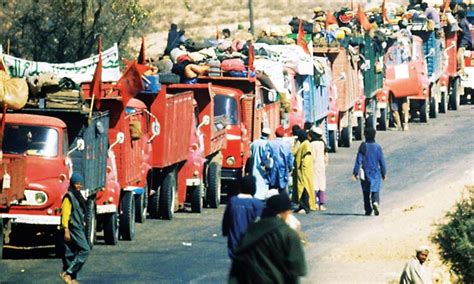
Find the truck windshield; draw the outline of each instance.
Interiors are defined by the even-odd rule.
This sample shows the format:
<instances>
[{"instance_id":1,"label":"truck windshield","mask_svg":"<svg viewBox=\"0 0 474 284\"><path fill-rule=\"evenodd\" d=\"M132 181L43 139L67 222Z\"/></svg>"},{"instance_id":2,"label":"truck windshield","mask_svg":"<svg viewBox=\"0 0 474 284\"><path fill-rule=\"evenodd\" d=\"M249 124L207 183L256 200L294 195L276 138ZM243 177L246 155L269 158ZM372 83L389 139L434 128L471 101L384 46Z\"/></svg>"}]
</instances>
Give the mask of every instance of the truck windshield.
<instances>
[{"instance_id":1,"label":"truck windshield","mask_svg":"<svg viewBox=\"0 0 474 284\"><path fill-rule=\"evenodd\" d=\"M25 154L29 156L35 156L54 157L58 155L58 144L59 135L57 130L47 127L7 124L5 128L3 146L3 153L12 154Z\"/></svg>"},{"instance_id":2,"label":"truck windshield","mask_svg":"<svg viewBox=\"0 0 474 284\"><path fill-rule=\"evenodd\" d=\"M214 113L215 123L214 121L215 126L218 130L222 129L227 125L238 125L239 121L238 112L237 102L236 102L235 98L229 96L217 94L214 98Z\"/></svg>"}]
</instances>

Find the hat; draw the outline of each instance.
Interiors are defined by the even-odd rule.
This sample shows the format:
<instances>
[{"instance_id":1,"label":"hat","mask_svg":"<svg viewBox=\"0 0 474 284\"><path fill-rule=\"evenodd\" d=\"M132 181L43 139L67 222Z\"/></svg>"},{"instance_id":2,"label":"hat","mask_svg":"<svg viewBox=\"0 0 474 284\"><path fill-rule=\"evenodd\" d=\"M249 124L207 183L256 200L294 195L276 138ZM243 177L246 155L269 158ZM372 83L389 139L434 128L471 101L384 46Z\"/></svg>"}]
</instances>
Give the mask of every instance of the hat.
<instances>
[{"instance_id":1,"label":"hat","mask_svg":"<svg viewBox=\"0 0 474 284\"><path fill-rule=\"evenodd\" d=\"M312 131L317 134L321 136L323 135L323 132L321 128L319 127L314 126L311 128L311 132Z\"/></svg>"},{"instance_id":2,"label":"hat","mask_svg":"<svg viewBox=\"0 0 474 284\"><path fill-rule=\"evenodd\" d=\"M262 130L262 135L264 134L268 136L271 135L271 129L267 127L264 127Z\"/></svg>"},{"instance_id":3,"label":"hat","mask_svg":"<svg viewBox=\"0 0 474 284\"><path fill-rule=\"evenodd\" d=\"M423 246L419 246L416 250L417 253L423 252L427 252L429 253L430 251L429 246L425 245L421 245Z\"/></svg>"},{"instance_id":4,"label":"hat","mask_svg":"<svg viewBox=\"0 0 474 284\"><path fill-rule=\"evenodd\" d=\"M291 202L289 196L286 194L279 194L277 195L271 196L266 202L266 206L272 213L277 214L290 210L291 210Z\"/></svg>"},{"instance_id":5,"label":"hat","mask_svg":"<svg viewBox=\"0 0 474 284\"><path fill-rule=\"evenodd\" d=\"M283 127L282 128L281 126L277 128L275 132L275 135L278 137L283 137L285 135L285 131Z\"/></svg>"},{"instance_id":6,"label":"hat","mask_svg":"<svg viewBox=\"0 0 474 284\"><path fill-rule=\"evenodd\" d=\"M323 12L322 8L318 6L319 7L315 7L313 10L314 13L318 13Z\"/></svg>"},{"instance_id":7,"label":"hat","mask_svg":"<svg viewBox=\"0 0 474 284\"><path fill-rule=\"evenodd\" d=\"M73 173L70 179L70 184L71 186L77 183L82 184L80 185L84 185L84 179L82 175L78 173Z\"/></svg>"}]
</instances>

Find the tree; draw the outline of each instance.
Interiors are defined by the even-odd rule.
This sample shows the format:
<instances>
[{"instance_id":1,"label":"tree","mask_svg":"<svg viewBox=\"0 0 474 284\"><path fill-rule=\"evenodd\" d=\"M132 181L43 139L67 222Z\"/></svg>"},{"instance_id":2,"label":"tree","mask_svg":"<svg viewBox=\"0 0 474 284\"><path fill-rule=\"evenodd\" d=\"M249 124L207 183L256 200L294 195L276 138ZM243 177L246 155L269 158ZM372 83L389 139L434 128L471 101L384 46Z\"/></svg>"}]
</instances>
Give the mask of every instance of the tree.
<instances>
[{"instance_id":1,"label":"tree","mask_svg":"<svg viewBox=\"0 0 474 284\"><path fill-rule=\"evenodd\" d=\"M448 220L447 224L439 225L436 233L433 237L433 240L439 245L441 252L441 256L445 262L449 263L453 269L461 279L463 283L474 283L474 188L470 187L470 196L464 199L457 204L455 211L447 214Z\"/></svg>"},{"instance_id":2,"label":"tree","mask_svg":"<svg viewBox=\"0 0 474 284\"><path fill-rule=\"evenodd\" d=\"M24 0L20 1L12 0L0 0L2 8L0 15L0 27L3 31L3 43L8 38L11 44L10 51L12 55L36 61L57 62L71 62L83 59L97 52L97 37L101 37L106 48L117 42L121 52L124 52L131 36L137 32L142 35L146 26L149 15L149 11L136 0Z\"/></svg>"}]
</instances>

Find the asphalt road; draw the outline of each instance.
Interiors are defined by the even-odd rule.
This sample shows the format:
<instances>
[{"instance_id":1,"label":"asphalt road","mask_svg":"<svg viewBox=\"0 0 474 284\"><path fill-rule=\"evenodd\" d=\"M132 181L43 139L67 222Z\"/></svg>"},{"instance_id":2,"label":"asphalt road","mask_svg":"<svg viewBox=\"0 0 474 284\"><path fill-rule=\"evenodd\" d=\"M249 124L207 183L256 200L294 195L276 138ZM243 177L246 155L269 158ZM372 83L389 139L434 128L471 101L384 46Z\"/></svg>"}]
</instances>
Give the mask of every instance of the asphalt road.
<instances>
[{"instance_id":1,"label":"asphalt road","mask_svg":"<svg viewBox=\"0 0 474 284\"><path fill-rule=\"evenodd\" d=\"M172 221L154 220L148 219L145 224L137 224L136 238L132 242L122 241L116 246L105 246L99 238L80 276L81 283L225 283L230 265L226 250L226 239L221 236L221 221L224 205L218 209L204 209L203 214L177 213ZM474 148L472 144L474 140L474 107L468 105L455 112L451 111L446 114L440 114L438 118L430 120L428 124L412 123L408 132L387 131L377 133L376 139L384 149L388 167L388 180L384 183L381 198L381 213L396 207L399 202L406 201L418 193L430 191L430 183L437 178L454 179L464 174L466 167L473 168ZM328 210L298 217L302 223L310 244L306 248L307 268L317 274L318 269L323 269L318 264L318 258L340 242L349 242L351 237L342 235L341 228L356 224L363 225L365 218L378 218L363 216L362 197L359 184L351 181L351 174L355 155L359 141L349 149L340 149L338 153L330 155L330 162L327 173L328 179ZM61 260L49 255L47 250L30 252L16 251L12 253L12 259L0 260L0 283L61 283L58 275L61 269ZM317 279L304 279L311 284Z\"/></svg>"}]
</instances>

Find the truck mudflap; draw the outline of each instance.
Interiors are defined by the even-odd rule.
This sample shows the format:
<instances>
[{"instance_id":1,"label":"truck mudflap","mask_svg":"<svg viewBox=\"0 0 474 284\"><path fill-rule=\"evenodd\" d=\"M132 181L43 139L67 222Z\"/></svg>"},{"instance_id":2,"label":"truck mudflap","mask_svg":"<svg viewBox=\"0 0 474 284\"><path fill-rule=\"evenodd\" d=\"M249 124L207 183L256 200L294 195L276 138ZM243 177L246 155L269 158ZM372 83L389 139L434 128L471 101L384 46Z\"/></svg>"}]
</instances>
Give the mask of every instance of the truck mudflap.
<instances>
[{"instance_id":1,"label":"truck mudflap","mask_svg":"<svg viewBox=\"0 0 474 284\"><path fill-rule=\"evenodd\" d=\"M356 117L364 117L364 115L363 111L353 111L353 116Z\"/></svg>"},{"instance_id":2,"label":"truck mudflap","mask_svg":"<svg viewBox=\"0 0 474 284\"><path fill-rule=\"evenodd\" d=\"M49 216L39 215L17 214L0 214L0 219L10 219L12 223L24 224L45 225L59 225L60 223L60 216Z\"/></svg>"},{"instance_id":3,"label":"truck mudflap","mask_svg":"<svg viewBox=\"0 0 474 284\"><path fill-rule=\"evenodd\" d=\"M377 104L377 108L379 109L383 108L387 108L388 104L387 102L378 102Z\"/></svg>"},{"instance_id":4,"label":"truck mudflap","mask_svg":"<svg viewBox=\"0 0 474 284\"><path fill-rule=\"evenodd\" d=\"M99 214L113 213L118 211L117 208L118 207L114 204L108 204L104 205L97 205L96 209L96 213Z\"/></svg>"}]
</instances>

